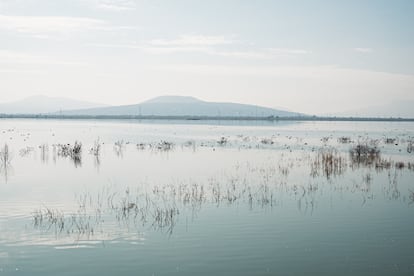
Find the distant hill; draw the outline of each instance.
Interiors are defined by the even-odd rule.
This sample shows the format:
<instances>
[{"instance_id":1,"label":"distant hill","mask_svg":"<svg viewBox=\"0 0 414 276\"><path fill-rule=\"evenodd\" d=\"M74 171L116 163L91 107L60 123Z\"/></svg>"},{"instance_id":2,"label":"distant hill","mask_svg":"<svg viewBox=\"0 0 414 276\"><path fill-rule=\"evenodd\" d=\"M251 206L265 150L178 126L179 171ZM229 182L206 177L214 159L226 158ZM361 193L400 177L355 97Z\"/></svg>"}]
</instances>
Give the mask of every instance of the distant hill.
<instances>
[{"instance_id":1,"label":"distant hill","mask_svg":"<svg viewBox=\"0 0 414 276\"><path fill-rule=\"evenodd\" d=\"M342 116L363 117L367 117L390 118L390 117L397 118L414 118L414 101L397 101L384 105L374 106L370 106L365 108L361 108L344 112L337 113L333 114L328 115Z\"/></svg>"},{"instance_id":2,"label":"distant hill","mask_svg":"<svg viewBox=\"0 0 414 276\"><path fill-rule=\"evenodd\" d=\"M108 116L127 115L158 116L207 116L211 117L216 116L274 116L284 117L291 116L297 116L301 114L292 112L263 107L252 105L233 103L209 102L200 100L192 97L180 96L161 96L138 104L86 109L65 111L61 113L64 115L86 115L93 116L104 115Z\"/></svg>"},{"instance_id":3,"label":"distant hill","mask_svg":"<svg viewBox=\"0 0 414 276\"><path fill-rule=\"evenodd\" d=\"M63 110L84 109L101 107L108 106L106 105L70 99L69 98L51 97L43 96L39 95L26 98L22 100L6 103L0 103L0 114L31 114L48 113L59 112Z\"/></svg>"}]
</instances>

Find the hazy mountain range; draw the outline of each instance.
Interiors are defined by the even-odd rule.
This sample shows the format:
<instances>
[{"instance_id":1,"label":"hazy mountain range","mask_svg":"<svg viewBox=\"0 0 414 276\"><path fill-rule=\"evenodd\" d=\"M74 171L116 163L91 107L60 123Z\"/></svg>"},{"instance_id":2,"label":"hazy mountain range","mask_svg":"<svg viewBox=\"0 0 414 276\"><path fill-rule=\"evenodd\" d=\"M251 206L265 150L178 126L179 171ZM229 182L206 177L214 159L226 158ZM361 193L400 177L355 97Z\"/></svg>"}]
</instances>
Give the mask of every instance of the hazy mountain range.
<instances>
[{"instance_id":1,"label":"hazy mountain range","mask_svg":"<svg viewBox=\"0 0 414 276\"><path fill-rule=\"evenodd\" d=\"M105 107L86 109L63 111L62 114L67 115L90 115L94 116L99 115L110 115L114 116L118 115L167 116L252 116L295 116L300 115L297 113L258 106L253 105L233 103L211 102L203 101L192 97L182 96L162 96L137 104Z\"/></svg>"},{"instance_id":2,"label":"hazy mountain range","mask_svg":"<svg viewBox=\"0 0 414 276\"><path fill-rule=\"evenodd\" d=\"M101 104L79 101L63 98L53 98L42 96L34 96L23 100L9 103L0 104L0 114L45 114L68 115L83 115L96 116L103 115L110 116L127 115L158 116L293 116L300 115L297 113L252 105L232 103L207 102L192 97L182 96L162 96L138 104L114 106L105 106Z\"/></svg>"},{"instance_id":3,"label":"hazy mountain range","mask_svg":"<svg viewBox=\"0 0 414 276\"><path fill-rule=\"evenodd\" d=\"M67 98L61 98L42 96L32 96L19 101L4 103L0 103L0 114L41 114L64 115L82 115L97 116L101 115L112 116L124 115L161 116L206 116L210 117L219 116L263 117L272 116L287 117L303 115L299 113L253 105L235 103L213 102L202 101L193 97L183 96L165 96L157 97L141 103L129 105L111 106L97 103L81 101ZM389 117L414 118L414 101L406 101L404 102L395 102L387 105L370 107L332 114L327 114L324 116L381 117Z\"/></svg>"}]
</instances>

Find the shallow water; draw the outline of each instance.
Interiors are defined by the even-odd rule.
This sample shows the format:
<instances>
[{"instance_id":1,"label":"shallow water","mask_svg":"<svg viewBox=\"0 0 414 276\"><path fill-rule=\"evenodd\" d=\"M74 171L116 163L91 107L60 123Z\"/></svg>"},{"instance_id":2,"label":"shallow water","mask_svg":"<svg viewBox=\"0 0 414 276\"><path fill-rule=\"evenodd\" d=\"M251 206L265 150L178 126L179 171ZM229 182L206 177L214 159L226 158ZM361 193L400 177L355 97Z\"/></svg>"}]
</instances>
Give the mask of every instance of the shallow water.
<instances>
[{"instance_id":1,"label":"shallow water","mask_svg":"<svg viewBox=\"0 0 414 276\"><path fill-rule=\"evenodd\" d=\"M1 163L0 176L0 275L114 275L256 275L412 275L414 271L414 152L407 152L414 137L414 123L378 122L183 122L56 120L0 120L0 151L4 152L4 144L9 148L9 158ZM375 147L380 153L368 158L356 158L349 153L359 144ZM61 150L64 144L74 145L75 140L82 143L82 152L76 156L66 154ZM99 154L89 151L99 144ZM339 141L339 137L347 137L351 141Z\"/></svg>"}]
</instances>

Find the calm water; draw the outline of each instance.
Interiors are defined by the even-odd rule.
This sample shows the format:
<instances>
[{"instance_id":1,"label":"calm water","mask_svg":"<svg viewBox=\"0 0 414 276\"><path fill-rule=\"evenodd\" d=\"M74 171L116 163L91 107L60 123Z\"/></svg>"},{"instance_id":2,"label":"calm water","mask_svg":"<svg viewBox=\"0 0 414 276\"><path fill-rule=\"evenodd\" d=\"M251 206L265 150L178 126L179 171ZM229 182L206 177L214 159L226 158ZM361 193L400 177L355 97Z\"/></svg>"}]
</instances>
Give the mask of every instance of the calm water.
<instances>
[{"instance_id":1,"label":"calm water","mask_svg":"<svg viewBox=\"0 0 414 276\"><path fill-rule=\"evenodd\" d=\"M0 275L289 275L414 275L414 150L414 123L320 122L245 123L235 122L169 122L42 120L0 120ZM372 151L358 155L350 152L361 144ZM82 152L73 153L75 141L82 143Z\"/></svg>"}]
</instances>

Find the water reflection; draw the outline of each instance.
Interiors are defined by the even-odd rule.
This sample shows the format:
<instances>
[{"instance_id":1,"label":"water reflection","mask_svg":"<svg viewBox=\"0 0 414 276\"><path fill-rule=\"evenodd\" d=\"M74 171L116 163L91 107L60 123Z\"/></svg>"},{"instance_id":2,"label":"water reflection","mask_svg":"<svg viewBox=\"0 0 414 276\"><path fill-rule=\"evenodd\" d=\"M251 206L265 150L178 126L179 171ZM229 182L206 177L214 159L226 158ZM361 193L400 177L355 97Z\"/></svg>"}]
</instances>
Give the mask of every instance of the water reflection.
<instances>
[{"instance_id":1,"label":"water reflection","mask_svg":"<svg viewBox=\"0 0 414 276\"><path fill-rule=\"evenodd\" d=\"M114 147L113 148L116 155L117 156L121 158L123 158L125 146L124 140L119 140L114 143Z\"/></svg>"},{"instance_id":2,"label":"water reflection","mask_svg":"<svg viewBox=\"0 0 414 276\"><path fill-rule=\"evenodd\" d=\"M43 144L39 146L40 154L40 158L42 162L43 163L48 163L49 159L49 148L48 144Z\"/></svg>"},{"instance_id":3,"label":"water reflection","mask_svg":"<svg viewBox=\"0 0 414 276\"><path fill-rule=\"evenodd\" d=\"M9 172L12 169L11 164L12 154L9 149L9 147L7 144L3 144L5 145L0 149L0 174L4 176L4 179L6 183L8 182Z\"/></svg>"},{"instance_id":4,"label":"water reflection","mask_svg":"<svg viewBox=\"0 0 414 276\"><path fill-rule=\"evenodd\" d=\"M142 184L142 186L120 190L114 185L108 186L97 192L86 192L76 195L77 211L67 212L63 210L46 207L35 210L33 214L33 224L35 228L46 233L53 233L57 238L72 236L78 239L88 239L98 232L102 234L116 223L120 229L124 228L141 232L149 229L172 235L180 217L191 215L194 219L206 207L227 208L234 206L247 207L250 211L271 209L283 206L283 202L295 201L299 212L312 215L318 207L319 203L324 201L328 193L330 197L338 193L342 194L347 193L360 196L361 207L365 205L367 201L374 201L378 196L375 191L382 191L384 197L390 200L405 202L409 205L414 201L414 193L410 191L406 194L399 189L398 180L402 170L391 166L387 172L388 181L381 184L375 182L383 177L383 172L360 170L360 178L353 178L355 171L348 172L339 168L346 167L348 163L346 157L332 149L324 147L313 156L305 154L290 160L288 156L283 156L280 162L290 164L285 167L272 163L259 165L249 161L237 165L231 170L224 174L201 181L178 179L170 183L162 185ZM289 171L296 169L301 170L309 166L313 168L317 167L317 175L312 175L315 181L294 183L289 178ZM347 174L347 179L354 179L351 184L341 181L334 181L336 177ZM297 175L298 171L294 171L293 176ZM373 185L377 186L374 190Z\"/></svg>"},{"instance_id":5,"label":"water reflection","mask_svg":"<svg viewBox=\"0 0 414 276\"><path fill-rule=\"evenodd\" d=\"M75 166L76 167L80 167L82 164L82 143L77 141L75 141L73 145L68 143L69 144L55 144L53 145L54 149L54 154L55 152L58 157L66 158L70 158Z\"/></svg>"},{"instance_id":6,"label":"water reflection","mask_svg":"<svg viewBox=\"0 0 414 276\"><path fill-rule=\"evenodd\" d=\"M316 139L317 143L308 141L303 137L273 134L266 136L240 134L213 137L201 141L187 140L180 142L160 139L150 142L135 143L136 147L127 146L130 141L118 140L113 145L113 156L123 158L126 151L157 153L167 153L181 154L177 149L196 153L209 151L211 159L205 161L207 167L209 161L214 160L214 152L223 153L232 148L246 153L246 162L235 164L235 167L203 180L189 180L183 175L174 181L158 185L146 183L146 188L140 190L135 187L122 190L115 187L105 188L99 192L87 192L76 196L76 210L69 210L45 205L33 211L33 227L43 233L60 239L64 238L87 239L106 233L113 233L114 223L117 229L116 233L125 232L125 228L139 232L150 229L172 235L176 226L181 218L190 215L194 220L205 207L225 208L235 206L244 207L251 211L272 209L283 206L285 202L294 202L299 212L312 215L326 199L326 193L333 197L339 194L357 195L362 206L378 197L380 191L386 199L411 204L414 200L414 192L402 190L398 183L401 176L414 171L414 166L405 156L391 155L385 151L394 146L397 140L383 139L353 138L345 136L334 139L332 135ZM60 159L70 159L76 168L82 166L83 143L76 141L72 143L51 144L51 152L46 142L35 148L40 152L40 162L47 164L51 154L55 163ZM88 149L90 158L86 157L86 162L93 160L95 168L99 171L101 166L101 155L104 145L98 137ZM10 149L6 144L0 152L1 162L0 172L7 180L10 167ZM256 159L249 153L257 151L267 152L273 158L265 159ZM27 145L19 151L21 157L29 156L35 149ZM409 147L410 140L397 139L401 147Z\"/></svg>"}]
</instances>

